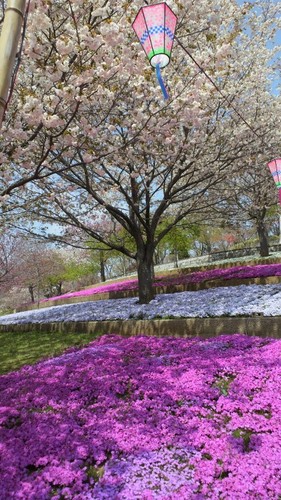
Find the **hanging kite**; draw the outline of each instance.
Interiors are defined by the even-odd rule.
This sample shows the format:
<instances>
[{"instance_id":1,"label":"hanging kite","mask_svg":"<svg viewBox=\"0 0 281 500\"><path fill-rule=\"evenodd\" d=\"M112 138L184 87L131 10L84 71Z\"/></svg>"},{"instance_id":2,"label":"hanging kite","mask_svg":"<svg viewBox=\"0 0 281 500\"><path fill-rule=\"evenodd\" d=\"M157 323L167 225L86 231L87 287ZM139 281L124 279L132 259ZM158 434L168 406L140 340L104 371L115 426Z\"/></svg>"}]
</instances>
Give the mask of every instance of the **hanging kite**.
<instances>
[{"instance_id":1,"label":"hanging kite","mask_svg":"<svg viewBox=\"0 0 281 500\"><path fill-rule=\"evenodd\" d=\"M268 163L268 166L272 175L277 188L278 188L279 192L279 202L281 206L281 158L277 158Z\"/></svg>"},{"instance_id":2,"label":"hanging kite","mask_svg":"<svg viewBox=\"0 0 281 500\"><path fill-rule=\"evenodd\" d=\"M164 99L168 99L169 96L165 87L161 73L161 69L167 66L170 60L177 20L177 17L166 3L162 1L162 3L147 6L140 9L134 21L132 26L151 64L156 70L156 75L164 97Z\"/></svg>"}]
</instances>

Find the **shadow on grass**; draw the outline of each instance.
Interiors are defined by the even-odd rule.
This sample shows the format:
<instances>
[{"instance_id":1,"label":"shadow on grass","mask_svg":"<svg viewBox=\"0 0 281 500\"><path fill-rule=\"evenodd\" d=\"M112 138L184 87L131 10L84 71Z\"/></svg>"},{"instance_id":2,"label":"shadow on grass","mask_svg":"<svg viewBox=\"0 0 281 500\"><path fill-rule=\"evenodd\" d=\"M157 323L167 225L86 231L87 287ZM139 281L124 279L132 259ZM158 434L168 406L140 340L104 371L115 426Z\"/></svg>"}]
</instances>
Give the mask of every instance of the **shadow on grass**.
<instances>
[{"instance_id":1,"label":"shadow on grass","mask_svg":"<svg viewBox=\"0 0 281 500\"><path fill-rule=\"evenodd\" d=\"M87 344L100 335L93 333L80 333L72 332L68 333L60 332L39 332L0 332L0 374L16 370L25 365L32 365L43 358L55 356L59 355L69 348L82 346Z\"/></svg>"}]
</instances>

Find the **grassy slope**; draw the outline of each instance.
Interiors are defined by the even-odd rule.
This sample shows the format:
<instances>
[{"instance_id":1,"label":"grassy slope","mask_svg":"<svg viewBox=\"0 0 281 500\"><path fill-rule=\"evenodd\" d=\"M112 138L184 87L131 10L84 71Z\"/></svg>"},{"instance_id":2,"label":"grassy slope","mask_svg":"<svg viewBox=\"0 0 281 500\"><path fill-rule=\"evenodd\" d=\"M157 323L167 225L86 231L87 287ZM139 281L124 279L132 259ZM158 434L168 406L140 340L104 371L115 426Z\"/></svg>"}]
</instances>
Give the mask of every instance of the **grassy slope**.
<instances>
[{"instance_id":1,"label":"grassy slope","mask_svg":"<svg viewBox=\"0 0 281 500\"><path fill-rule=\"evenodd\" d=\"M57 332L55 333L30 332L18 333L4 332L0 332L0 374L19 369L22 366L27 364L30 365L35 363L41 359L47 357L51 357L60 354L70 347L75 346L81 346L86 344L96 338L96 334L84 333L79 334L73 333L66 334Z\"/></svg>"}]
</instances>

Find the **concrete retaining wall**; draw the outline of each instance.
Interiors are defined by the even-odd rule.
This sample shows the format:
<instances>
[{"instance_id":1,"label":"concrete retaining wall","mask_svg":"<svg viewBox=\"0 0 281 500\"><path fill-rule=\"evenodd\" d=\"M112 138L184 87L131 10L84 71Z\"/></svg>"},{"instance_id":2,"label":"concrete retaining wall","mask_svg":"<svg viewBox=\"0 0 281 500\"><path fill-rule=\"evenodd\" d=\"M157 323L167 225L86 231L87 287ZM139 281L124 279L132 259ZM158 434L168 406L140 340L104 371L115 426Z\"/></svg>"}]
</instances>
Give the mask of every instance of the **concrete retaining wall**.
<instances>
[{"instance_id":1,"label":"concrete retaining wall","mask_svg":"<svg viewBox=\"0 0 281 500\"><path fill-rule=\"evenodd\" d=\"M75 322L47 323L41 324L31 323L12 325L0 325L0 332L21 332L25 333L37 331L39 332L54 332L58 331L67 333L72 332L82 333L86 332L93 333L97 335L110 334L119 334L125 336L146 335L150 336L197 337L205 338L225 334L230 334L239 333L254 336L281 338L281 317L271 317L255 316L253 317L230 317L208 318L198 318L155 320L132 320Z\"/></svg>"}]
</instances>

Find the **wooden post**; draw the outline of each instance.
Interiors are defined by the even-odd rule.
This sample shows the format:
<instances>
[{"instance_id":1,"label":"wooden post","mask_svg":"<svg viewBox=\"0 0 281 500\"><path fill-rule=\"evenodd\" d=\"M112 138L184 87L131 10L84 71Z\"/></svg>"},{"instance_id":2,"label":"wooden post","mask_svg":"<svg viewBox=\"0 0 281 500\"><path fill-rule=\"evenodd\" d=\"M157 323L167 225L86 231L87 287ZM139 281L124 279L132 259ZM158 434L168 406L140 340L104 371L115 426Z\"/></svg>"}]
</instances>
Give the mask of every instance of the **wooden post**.
<instances>
[{"instance_id":1,"label":"wooden post","mask_svg":"<svg viewBox=\"0 0 281 500\"><path fill-rule=\"evenodd\" d=\"M14 66L16 54L21 31L22 22L24 17L26 0L8 0L0 38L0 128L1 128L9 90L11 82L12 73Z\"/></svg>"}]
</instances>

